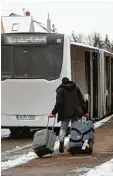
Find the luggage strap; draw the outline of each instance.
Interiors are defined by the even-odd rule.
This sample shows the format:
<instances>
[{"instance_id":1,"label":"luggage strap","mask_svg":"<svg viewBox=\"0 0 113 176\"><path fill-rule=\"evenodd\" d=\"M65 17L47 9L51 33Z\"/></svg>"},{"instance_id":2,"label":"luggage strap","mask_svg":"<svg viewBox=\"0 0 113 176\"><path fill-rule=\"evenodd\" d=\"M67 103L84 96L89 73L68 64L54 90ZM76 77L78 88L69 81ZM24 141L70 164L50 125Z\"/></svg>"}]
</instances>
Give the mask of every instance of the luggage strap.
<instances>
[{"instance_id":1,"label":"luggage strap","mask_svg":"<svg viewBox=\"0 0 113 176\"><path fill-rule=\"evenodd\" d=\"M70 142L71 142L75 143L80 142L84 143L83 138L83 137L80 139L75 140L71 138L70 137ZM87 139L93 142L91 143L94 143L94 139L93 141L91 138Z\"/></svg>"},{"instance_id":2,"label":"luggage strap","mask_svg":"<svg viewBox=\"0 0 113 176\"><path fill-rule=\"evenodd\" d=\"M79 134L84 135L92 131L95 132L95 129L94 128L90 128L90 129L84 132L80 132L80 130L78 130L78 129L73 127L71 130L74 131L78 132Z\"/></svg>"}]
</instances>

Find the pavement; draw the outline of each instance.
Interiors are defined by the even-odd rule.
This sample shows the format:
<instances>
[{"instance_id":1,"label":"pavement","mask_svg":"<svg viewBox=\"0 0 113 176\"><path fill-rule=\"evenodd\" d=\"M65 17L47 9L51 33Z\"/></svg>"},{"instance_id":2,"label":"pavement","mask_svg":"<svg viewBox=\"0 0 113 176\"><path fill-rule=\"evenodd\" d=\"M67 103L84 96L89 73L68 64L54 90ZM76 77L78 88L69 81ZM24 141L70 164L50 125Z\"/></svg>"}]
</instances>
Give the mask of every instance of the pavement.
<instances>
[{"instance_id":1,"label":"pavement","mask_svg":"<svg viewBox=\"0 0 113 176\"><path fill-rule=\"evenodd\" d=\"M94 150L93 154L91 156L87 155L80 155L72 156L71 154L67 153L67 149L65 147L65 152L64 154L60 154L57 149L52 157L50 156L39 159L38 158L33 160L28 163L17 167L2 171L1 175L4 176L51 176L79 176L84 173L88 171L89 169L101 164L102 163L113 158L113 118L111 118L111 120L107 122L103 125L100 127L96 129L96 137L95 141Z\"/></svg>"}]
</instances>

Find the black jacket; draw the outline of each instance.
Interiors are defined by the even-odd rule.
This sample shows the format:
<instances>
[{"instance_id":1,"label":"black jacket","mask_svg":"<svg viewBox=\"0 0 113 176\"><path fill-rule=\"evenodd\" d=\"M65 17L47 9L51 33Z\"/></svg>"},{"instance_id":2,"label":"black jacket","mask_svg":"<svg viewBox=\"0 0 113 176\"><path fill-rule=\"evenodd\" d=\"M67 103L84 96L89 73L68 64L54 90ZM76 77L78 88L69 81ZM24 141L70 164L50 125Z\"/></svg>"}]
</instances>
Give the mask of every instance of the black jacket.
<instances>
[{"instance_id":1,"label":"black jacket","mask_svg":"<svg viewBox=\"0 0 113 176\"><path fill-rule=\"evenodd\" d=\"M80 90L76 85L74 82L70 81L64 84L61 84L56 90L56 103L53 110L52 109L52 114L56 115L58 112L58 122L61 121L63 121L65 119L71 119L75 120L80 117L84 114L87 113L87 109L85 101Z\"/></svg>"}]
</instances>

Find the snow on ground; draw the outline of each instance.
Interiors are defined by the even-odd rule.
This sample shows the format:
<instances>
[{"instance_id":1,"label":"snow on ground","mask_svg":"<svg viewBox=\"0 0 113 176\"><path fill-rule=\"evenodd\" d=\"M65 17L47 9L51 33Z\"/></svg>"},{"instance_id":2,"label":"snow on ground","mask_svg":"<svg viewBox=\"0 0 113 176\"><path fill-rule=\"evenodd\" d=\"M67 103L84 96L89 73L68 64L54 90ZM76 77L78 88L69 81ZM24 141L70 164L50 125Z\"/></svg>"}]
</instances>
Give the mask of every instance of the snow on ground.
<instances>
[{"instance_id":1,"label":"snow on ground","mask_svg":"<svg viewBox=\"0 0 113 176\"><path fill-rule=\"evenodd\" d=\"M113 176L113 157L111 160L104 163L99 166L94 167L96 168L90 169L86 174L80 175L83 176Z\"/></svg>"},{"instance_id":2,"label":"snow on ground","mask_svg":"<svg viewBox=\"0 0 113 176\"><path fill-rule=\"evenodd\" d=\"M9 136L10 134L10 130L8 129L1 129L1 138L4 138Z\"/></svg>"},{"instance_id":3,"label":"snow on ground","mask_svg":"<svg viewBox=\"0 0 113 176\"><path fill-rule=\"evenodd\" d=\"M23 164L33 159L37 158L36 154L34 152L30 152L27 154L22 155L17 158L13 160L9 160L4 162L1 162L1 170L10 169L8 168L14 167L18 165Z\"/></svg>"},{"instance_id":4,"label":"snow on ground","mask_svg":"<svg viewBox=\"0 0 113 176\"><path fill-rule=\"evenodd\" d=\"M101 126L106 122L110 120L113 116L112 114L111 116L107 117L106 118L99 121L94 124L95 129L96 128L99 128Z\"/></svg>"},{"instance_id":5,"label":"snow on ground","mask_svg":"<svg viewBox=\"0 0 113 176\"><path fill-rule=\"evenodd\" d=\"M29 144L21 146L22 147L17 146L14 148L10 150L5 151L1 153L1 161L4 162L6 161L15 159L19 157L19 156L23 156L22 155L31 151L32 153L32 143L29 143Z\"/></svg>"},{"instance_id":6,"label":"snow on ground","mask_svg":"<svg viewBox=\"0 0 113 176\"><path fill-rule=\"evenodd\" d=\"M30 152L27 154L21 155L17 158L13 160L9 160L4 162L1 162L1 170L10 169L8 168L14 167L18 165L24 164L33 159L38 158L38 157L34 152ZM59 144L58 139L55 144L55 150L58 149ZM67 145L68 141L68 136L65 140L65 145Z\"/></svg>"},{"instance_id":7,"label":"snow on ground","mask_svg":"<svg viewBox=\"0 0 113 176\"><path fill-rule=\"evenodd\" d=\"M22 155L17 158L13 160L9 160L4 162L1 162L1 170L8 169L12 167L14 167L21 164L27 163L29 161L38 157L34 152L29 152L29 153ZM113 115L111 116L110 116L105 119L100 121L101 122L97 122L94 124L96 129L97 128L99 127L104 123L110 120L113 116ZM65 140L65 146L66 146L68 145L69 137L66 137ZM55 146L55 150L58 149L59 143L60 142L56 141ZM113 175L105 175L108 176L113 176ZM92 175L90 176L94 176L96 175ZM88 174L87 176L89 176ZM100 174L99 176L101 176ZM113 169L113 166L112 167Z\"/></svg>"},{"instance_id":8,"label":"snow on ground","mask_svg":"<svg viewBox=\"0 0 113 176\"><path fill-rule=\"evenodd\" d=\"M30 144L25 145L21 147L17 146L14 148L10 150L8 150L4 152L2 152L2 156L6 155L7 154L11 154L12 152L16 152L27 148L32 147L32 146L31 142Z\"/></svg>"},{"instance_id":9,"label":"snow on ground","mask_svg":"<svg viewBox=\"0 0 113 176\"><path fill-rule=\"evenodd\" d=\"M74 175L74 174L78 176L80 176L80 174L87 172L92 168L89 168L85 167L79 168L78 167L70 171L70 174ZM82 176L82 175L81 174L81 176Z\"/></svg>"}]
</instances>

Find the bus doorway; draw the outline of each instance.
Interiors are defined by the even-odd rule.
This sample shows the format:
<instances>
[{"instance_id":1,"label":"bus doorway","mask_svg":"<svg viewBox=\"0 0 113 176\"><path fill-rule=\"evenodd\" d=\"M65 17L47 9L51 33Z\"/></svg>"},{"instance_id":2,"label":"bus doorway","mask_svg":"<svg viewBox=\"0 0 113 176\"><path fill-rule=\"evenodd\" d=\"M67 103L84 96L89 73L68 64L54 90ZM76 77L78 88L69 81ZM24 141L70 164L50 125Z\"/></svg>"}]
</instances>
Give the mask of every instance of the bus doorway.
<instances>
[{"instance_id":1,"label":"bus doorway","mask_svg":"<svg viewBox=\"0 0 113 176\"><path fill-rule=\"evenodd\" d=\"M72 79L80 88L83 94L86 101L87 106L89 114L91 118L91 119L98 118L98 81L98 68L99 56L97 51L93 51L93 49L85 47L82 46L82 47L74 45L72 45L71 48L71 71Z\"/></svg>"},{"instance_id":2,"label":"bus doorway","mask_svg":"<svg viewBox=\"0 0 113 176\"><path fill-rule=\"evenodd\" d=\"M111 103L112 105L111 101L111 97L112 91L111 93L112 89L111 91L112 87L112 61L110 57L106 55L105 56L105 73L106 87L106 112L107 114L111 112Z\"/></svg>"},{"instance_id":3,"label":"bus doorway","mask_svg":"<svg viewBox=\"0 0 113 176\"><path fill-rule=\"evenodd\" d=\"M113 113L113 57L111 60L111 110Z\"/></svg>"},{"instance_id":4,"label":"bus doorway","mask_svg":"<svg viewBox=\"0 0 113 176\"><path fill-rule=\"evenodd\" d=\"M96 52L92 51L86 51L85 54L85 74L86 86L89 98L88 105L88 109L90 116L93 120L94 117L96 119L98 116L98 54Z\"/></svg>"}]
</instances>

